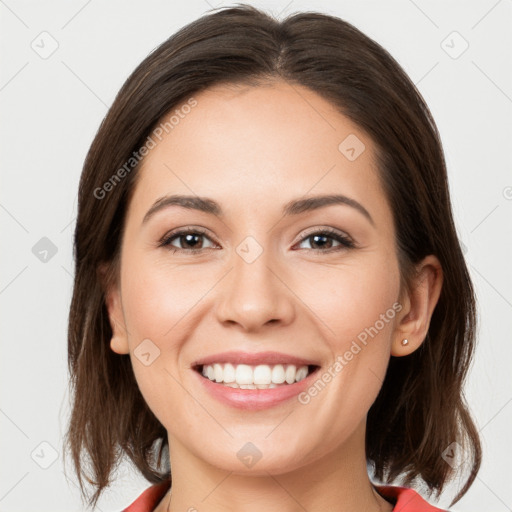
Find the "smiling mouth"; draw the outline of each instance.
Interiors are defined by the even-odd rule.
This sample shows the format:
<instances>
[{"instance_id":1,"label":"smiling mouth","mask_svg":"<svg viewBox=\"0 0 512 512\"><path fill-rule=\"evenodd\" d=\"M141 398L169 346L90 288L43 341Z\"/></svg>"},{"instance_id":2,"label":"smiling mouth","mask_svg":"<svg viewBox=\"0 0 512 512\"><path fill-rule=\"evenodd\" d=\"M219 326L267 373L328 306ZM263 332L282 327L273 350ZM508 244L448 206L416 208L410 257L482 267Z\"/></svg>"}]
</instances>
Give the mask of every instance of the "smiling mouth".
<instances>
[{"instance_id":1,"label":"smiling mouth","mask_svg":"<svg viewBox=\"0 0 512 512\"><path fill-rule=\"evenodd\" d=\"M216 384L237 389L271 389L285 386L289 386L299 382L318 370L321 367L317 365L304 365L300 366L291 364L259 365L233 364L227 363L224 364L218 363L206 365L196 365L193 369L199 373L203 378L207 379Z\"/></svg>"}]
</instances>

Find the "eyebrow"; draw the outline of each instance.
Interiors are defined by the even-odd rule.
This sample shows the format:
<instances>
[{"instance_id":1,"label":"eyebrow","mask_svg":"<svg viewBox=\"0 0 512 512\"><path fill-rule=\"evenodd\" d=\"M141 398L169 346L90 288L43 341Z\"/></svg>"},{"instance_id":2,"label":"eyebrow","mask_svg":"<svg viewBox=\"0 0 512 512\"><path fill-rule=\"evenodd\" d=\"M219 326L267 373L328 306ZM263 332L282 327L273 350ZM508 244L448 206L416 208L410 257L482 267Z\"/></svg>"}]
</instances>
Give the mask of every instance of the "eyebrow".
<instances>
[{"instance_id":1,"label":"eyebrow","mask_svg":"<svg viewBox=\"0 0 512 512\"><path fill-rule=\"evenodd\" d=\"M352 207L362 214L375 227L374 221L367 209L355 200L344 195L336 194L314 196L290 201L284 205L282 212L283 216L296 215L331 205L344 205ZM158 211L171 206L178 206L183 208L196 210L213 215L220 218L224 215L221 206L215 200L205 197L181 195L171 195L162 197L155 202L145 215L142 224L147 223L151 217L155 215Z\"/></svg>"}]
</instances>

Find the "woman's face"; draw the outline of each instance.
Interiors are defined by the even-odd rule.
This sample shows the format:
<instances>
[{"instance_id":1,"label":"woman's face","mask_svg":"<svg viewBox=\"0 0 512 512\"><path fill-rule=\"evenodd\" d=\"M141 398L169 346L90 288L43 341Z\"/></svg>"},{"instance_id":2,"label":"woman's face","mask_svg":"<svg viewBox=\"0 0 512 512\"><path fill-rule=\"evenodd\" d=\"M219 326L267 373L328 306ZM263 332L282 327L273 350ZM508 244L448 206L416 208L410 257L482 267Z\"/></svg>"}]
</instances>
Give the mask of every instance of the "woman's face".
<instances>
[{"instance_id":1,"label":"woman's face","mask_svg":"<svg viewBox=\"0 0 512 512\"><path fill-rule=\"evenodd\" d=\"M171 453L188 453L216 467L240 473L287 472L348 447L356 437L363 445L366 414L381 388L396 333L400 282L391 209L379 183L373 143L361 129L335 110L331 104L306 88L280 82L256 87L215 87L194 96L197 104L181 113L145 158L127 214L121 254L120 282L108 302L115 334L110 345L116 353L130 353L137 382L148 405L168 431ZM268 389L237 389L205 379L193 365L210 356L218 363L250 363L249 381L258 362L267 361L257 372L258 378L283 380L276 363L282 362L285 377L293 356L319 368L306 379ZM188 208L162 198L181 195L216 202L216 212L196 209L190 200ZM228 351L256 354L276 351L275 359L251 360L216 356ZM303 200L334 195L344 196L341 202L328 202L315 208ZM174 236L175 230L190 230L191 234Z\"/></svg>"}]
</instances>

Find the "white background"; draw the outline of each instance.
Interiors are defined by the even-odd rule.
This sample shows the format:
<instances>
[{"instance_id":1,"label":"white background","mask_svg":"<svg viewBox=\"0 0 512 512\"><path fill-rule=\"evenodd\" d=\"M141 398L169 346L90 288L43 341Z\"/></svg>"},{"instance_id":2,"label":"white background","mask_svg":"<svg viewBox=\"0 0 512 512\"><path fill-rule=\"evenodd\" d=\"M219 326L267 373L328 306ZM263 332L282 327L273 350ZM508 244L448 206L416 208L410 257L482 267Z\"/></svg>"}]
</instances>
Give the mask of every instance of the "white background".
<instances>
[{"instance_id":1,"label":"white background","mask_svg":"<svg viewBox=\"0 0 512 512\"><path fill-rule=\"evenodd\" d=\"M125 79L146 55L178 29L215 7L231 3L197 0L175 3L160 1L36 1L4 0L0 2L2 59L0 73L1 135L1 162L0 217L2 237L0 288L1 325L0 450L0 512L36 510L58 512L83 510L70 464L65 477L62 456L62 438L69 412L67 385L67 317L72 285L72 238L76 213L77 187L83 161L97 128ZM276 0L249 2L281 17L303 10L316 10L344 18L385 47L401 64L427 100L439 128L445 148L456 224L479 298L480 340L475 362L468 380L467 395L483 439L484 459L482 469L468 494L450 510L503 512L512 509L510 432L512 424L512 271L512 178L510 149L512 145L512 0L452 1L397 0L381 2ZM119 511L133 501L149 484L126 465L122 466L113 486L102 496L97 511ZM31 250L43 236L51 240L58 252L42 263ZM45 60L30 46L44 43L50 49L53 37L59 48ZM465 44L455 31L470 45L458 58L452 58ZM438 505L447 507L452 495L448 491Z\"/></svg>"}]
</instances>

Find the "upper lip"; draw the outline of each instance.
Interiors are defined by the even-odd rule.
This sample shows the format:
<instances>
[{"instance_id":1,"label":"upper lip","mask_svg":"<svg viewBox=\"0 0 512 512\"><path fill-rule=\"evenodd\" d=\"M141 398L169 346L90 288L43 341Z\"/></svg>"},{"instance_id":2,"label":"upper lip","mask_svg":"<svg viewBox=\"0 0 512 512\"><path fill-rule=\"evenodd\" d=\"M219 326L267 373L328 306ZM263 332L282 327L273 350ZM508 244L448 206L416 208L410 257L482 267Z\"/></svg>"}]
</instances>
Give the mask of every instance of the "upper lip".
<instances>
[{"instance_id":1,"label":"upper lip","mask_svg":"<svg viewBox=\"0 0 512 512\"><path fill-rule=\"evenodd\" d=\"M269 365L284 364L293 364L297 366L319 365L316 362L295 356L277 352L269 351L254 353L239 351L229 351L215 354L199 359L192 364L193 367L208 365L215 363L225 363L254 365L265 364Z\"/></svg>"}]
</instances>

